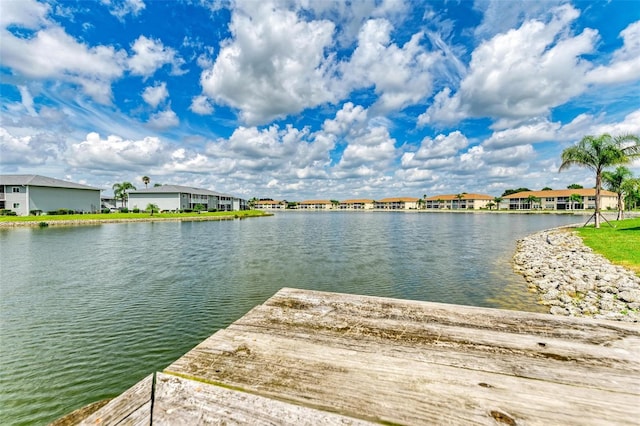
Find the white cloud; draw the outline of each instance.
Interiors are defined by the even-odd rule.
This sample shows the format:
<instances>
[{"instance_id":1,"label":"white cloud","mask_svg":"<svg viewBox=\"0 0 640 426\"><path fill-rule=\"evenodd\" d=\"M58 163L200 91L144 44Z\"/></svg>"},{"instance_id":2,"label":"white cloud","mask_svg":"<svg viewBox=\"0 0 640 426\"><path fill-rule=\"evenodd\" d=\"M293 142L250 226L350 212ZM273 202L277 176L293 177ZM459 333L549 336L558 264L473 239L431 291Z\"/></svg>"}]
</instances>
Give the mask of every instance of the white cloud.
<instances>
[{"instance_id":1,"label":"white cloud","mask_svg":"<svg viewBox=\"0 0 640 426\"><path fill-rule=\"evenodd\" d=\"M392 25L389 21L382 19L368 20L363 26L358 37L358 45L348 63L344 64L342 73L352 87L367 87L373 85L379 97L376 106L383 111L399 110L409 105L417 103L432 92L432 78L430 70L439 58L440 54L428 53L420 43L425 34L419 32L413 35L410 40L401 47L391 42Z\"/></svg>"},{"instance_id":2,"label":"white cloud","mask_svg":"<svg viewBox=\"0 0 640 426\"><path fill-rule=\"evenodd\" d=\"M201 80L204 94L217 103L231 106L240 110L240 117L246 124L258 124L267 122L275 118L302 111L306 108L337 100L332 87L332 58L325 56L325 49L331 46L334 24L328 21L306 21L299 18L295 12L275 8L268 2L250 2L245 9L234 9L230 26L234 38L224 42L214 65L202 73Z\"/></svg>"},{"instance_id":3,"label":"white cloud","mask_svg":"<svg viewBox=\"0 0 640 426\"><path fill-rule=\"evenodd\" d=\"M523 22L546 14L551 10L560 5L566 2L566 0L547 0L543 1L515 0L506 1L502 0L475 0L473 8L483 13L482 23L474 30L475 35L483 39L488 39L492 37L496 34L505 32L512 28L519 27Z\"/></svg>"},{"instance_id":4,"label":"white cloud","mask_svg":"<svg viewBox=\"0 0 640 426\"><path fill-rule=\"evenodd\" d=\"M495 132L486 140L481 144L486 148L505 148L513 146L553 140L557 137L557 133L561 125L556 122L550 122L547 120L538 120L531 123L525 124L521 126Z\"/></svg>"},{"instance_id":5,"label":"white cloud","mask_svg":"<svg viewBox=\"0 0 640 426\"><path fill-rule=\"evenodd\" d=\"M587 77L590 82L612 84L640 80L640 21L636 21L623 30L620 34L623 40L623 46L614 52L611 63L607 65L598 67L591 71Z\"/></svg>"},{"instance_id":6,"label":"white cloud","mask_svg":"<svg viewBox=\"0 0 640 426\"><path fill-rule=\"evenodd\" d=\"M155 129L162 130L177 126L179 123L179 119L176 113L169 107L168 109L159 112L152 115L148 121L148 125Z\"/></svg>"},{"instance_id":7,"label":"white cloud","mask_svg":"<svg viewBox=\"0 0 640 426\"><path fill-rule=\"evenodd\" d=\"M117 18L122 21L124 17L130 14L136 16L143 10L144 10L146 6L143 0L102 0L102 3L107 5L111 14Z\"/></svg>"},{"instance_id":8,"label":"white cloud","mask_svg":"<svg viewBox=\"0 0 640 426\"><path fill-rule=\"evenodd\" d=\"M123 65L127 54L123 51L116 51L113 47L100 45L92 47L79 43L61 28L53 25L36 32L32 38L23 38L17 37L7 30L2 30L0 37L4 40L0 44L0 54L4 65L28 77L40 79L58 79L80 85L85 91L97 101L105 104L111 102L111 83L123 75Z\"/></svg>"},{"instance_id":9,"label":"white cloud","mask_svg":"<svg viewBox=\"0 0 640 426\"><path fill-rule=\"evenodd\" d=\"M457 93L452 96L442 91L436 102L418 119L421 124L440 122L454 123L462 117L490 117L499 120L493 127L512 125L529 118L548 115L551 108L562 104L583 92L587 86L585 76L591 67L590 63L580 58L583 54L593 52L598 33L588 28L575 37L567 35L571 24L579 15L579 11L566 4L553 10L553 19L547 23L535 20L525 22L521 27L496 36L480 45L473 53L468 75L463 80Z\"/></svg>"},{"instance_id":10,"label":"white cloud","mask_svg":"<svg viewBox=\"0 0 640 426\"><path fill-rule=\"evenodd\" d=\"M343 105L343 108L336 113L335 119L328 119L324 121L323 128L324 131L335 135L340 136L355 128L355 129L359 129L366 123L367 117L367 110L359 105L355 106L352 102L348 102Z\"/></svg>"},{"instance_id":11,"label":"white cloud","mask_svg":"<svg viewBox=\"0 0 640 426\"><path fill-rule=\"evenodd\" d=\"M468 146L469 142L465 135L458 131L454 131L446 136L442 134L440 134L433 139L427 137L422 141L420 146L414 157L415 160L426 160L434 158L444 158L456 155Z\"/></svg>"},{"instance_id":12,"label":"white cloud","mask_svg":"<svg viewBox=\"0 0 640 426\"><path fill-rule=\"evenodd\" d=\"M166 99L169 95L169 93L166 86L166 82L162 82L162 83L151 86L146 87L142 95L145 102L152 107L155 108Z\"/></svg>"},{"instance_id":13,"label":"white cloud","mask_svg":"<svg viewBox=\"0 0 640 426\"><path fill-rule=\"evenodd\" d=\"M56 150L52 144L44 144L39 143L37 136L14 136L6 129L0 126L0 151L3 155L0 155L0 163L4 166L36 166L43 165L48 158L55 156Z\"/></svg>"},{"instance_id":14,"label":"white cloud","mask_svg":"<svg viewBox=\"0 0 640 426\"><path fill-rule=\"evenodd\" d=\"M22 104L25 109L29 115L33 116L37 116L34 106L33 98L28 88L25 86L20 85L18 88L21 95Z\"/></svg>"},{"instance_id":15,"label":"white cloud","mask_svg":"<svg viewBox=\"0 0 640 426\"><path fill-rule=\"evenodd\" d=\"M132 74L141 76L147 78L154 74L156 70L166 65L170 64L172 68L171 74L178 75L184 73L180 68L184 63L184 60L179 57L173 48L164 46L160 40L155 40L142 35L130 46L134 53L128 60L128 67Z\"/></svg>"},{"instance_id":16,"label":"white cloud","mask_svg":"<svg viewBox=\"0 0 640 426\"><path fill-rule=\"evenodd\" d=\"M353 170L363 166L370 166L379 172L383 171L396 156L395 141L390 135L387 128L383 127L376 127L369 129L364 129L350 139L336 168L342 170L349 169Z\"/></svg>"},{"instance_id":17,"label":"white cloud","mask_svg":"<svg viewBox=\"0 0 640 426\"><path fill-rule=\"evenodd\" d=\"M50 6L33 0L23 0L19 1L2 1L2 13L0 13L0 25L4 28L11 24L25 27L31 29L36 29L46 24Z\"/></svg>"},{"instance_id":18,"label":"white cloud","mask_svg":"<svg viewBox=\"0 0 640 426\"><path fill-rule=\"evenodd\" d=\"M194 113L201 115L209 115L213 113L214 109L207 97L203 95L193 97L192 102L189 108Z\"/></svg>"},{"instance_id":19,"label":"white cloud","mask_svg":"<svg viewBox=\"0 0 640 426\"><path fill-rule=\"evenodd\" d=\"M69 146L67 155L68 163L74 167L79 167L91 170L103 170L107 171L117 169L135 171L146 170L150 167L162 164L170 158L168 146L155 137L146 137L141 140L126 140L110 134L106 139L102 139L98 133L89 133L84 141Z\"/></svg>"}]
</instances>

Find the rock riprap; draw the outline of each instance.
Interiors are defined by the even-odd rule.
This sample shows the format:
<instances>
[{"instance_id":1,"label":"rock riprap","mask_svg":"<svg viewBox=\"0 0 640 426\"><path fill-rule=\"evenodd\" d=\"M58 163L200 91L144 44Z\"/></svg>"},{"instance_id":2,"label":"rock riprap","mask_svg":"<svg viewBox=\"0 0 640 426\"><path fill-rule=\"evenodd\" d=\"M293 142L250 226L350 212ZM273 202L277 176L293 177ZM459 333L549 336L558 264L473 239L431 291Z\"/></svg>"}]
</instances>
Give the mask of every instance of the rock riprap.
<instances>
[{"instance_id":1,"label":"rock riprap","mask_svg":"<svg viewBox=\"0 0 640 426\"><path fill-rule=\"evenodd\" d=\"M595 253L572 231L566 228L559 228L539 232L518 240L514 261L514 270L523 275L530 287L540 294L540 302L550 307L550 314L636 322L640 322L640 277L623 267L614 265L602 256Z\"/></svg>"}]
</instances>

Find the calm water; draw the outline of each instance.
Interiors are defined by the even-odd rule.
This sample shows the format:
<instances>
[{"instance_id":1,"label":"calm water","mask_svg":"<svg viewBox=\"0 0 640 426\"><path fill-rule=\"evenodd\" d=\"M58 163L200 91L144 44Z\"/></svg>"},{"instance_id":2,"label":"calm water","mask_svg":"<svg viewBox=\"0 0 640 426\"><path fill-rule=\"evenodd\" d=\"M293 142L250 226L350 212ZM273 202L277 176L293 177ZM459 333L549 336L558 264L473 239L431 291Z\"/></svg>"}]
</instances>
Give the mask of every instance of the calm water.
<instances>
[{"instance_id":1,"label":"calm water","mask_svg":"<svg viewBox=\"0 0 640 426\"><path fill-rule=\"evenodd\" d=\"M523 279L512 272L510 262L516 239L542 229L581 221L574 216L538 215L363 213L346 212L316 213L289 212L265 218L217 222L109 224L94 226L0 230L0 425L45 424L85 404L117 395L153 371L159 371L211 334L235 320L284 286L480 306L536 310L533 296L527 293Z\"/></svg>"}]
</instances>

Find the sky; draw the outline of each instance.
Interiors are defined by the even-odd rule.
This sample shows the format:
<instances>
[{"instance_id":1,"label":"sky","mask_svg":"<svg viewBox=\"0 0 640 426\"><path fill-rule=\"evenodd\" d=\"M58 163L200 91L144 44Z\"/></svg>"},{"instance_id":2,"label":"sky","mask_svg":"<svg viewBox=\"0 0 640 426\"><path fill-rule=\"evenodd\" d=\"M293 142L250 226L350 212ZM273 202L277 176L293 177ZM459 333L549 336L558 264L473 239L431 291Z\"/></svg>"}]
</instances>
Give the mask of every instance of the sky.
<instances>
[{"instance_id":1,"label":"sky","mask_svg":"<svg viewBox=\"0 0 640 426\"><path fill-rule=\"evenodd\" d=\"M558 173L562 151L587 135L640 133L640 0L585 1L541 1L265 0L120 0L72 1L0 0L0 173L5 174L38 174L101 188L109 196L114 183L127 181L143 189L142 176L148 176L152 184L172 184L204 188L249 199L253 197L282 200L417 197L467 192L499 196L508 188L563 189L574 183L593 188L595 178L588 169L575 168ZM628 166L640 177L640 161Z\"/></svg>"}]
</instances>

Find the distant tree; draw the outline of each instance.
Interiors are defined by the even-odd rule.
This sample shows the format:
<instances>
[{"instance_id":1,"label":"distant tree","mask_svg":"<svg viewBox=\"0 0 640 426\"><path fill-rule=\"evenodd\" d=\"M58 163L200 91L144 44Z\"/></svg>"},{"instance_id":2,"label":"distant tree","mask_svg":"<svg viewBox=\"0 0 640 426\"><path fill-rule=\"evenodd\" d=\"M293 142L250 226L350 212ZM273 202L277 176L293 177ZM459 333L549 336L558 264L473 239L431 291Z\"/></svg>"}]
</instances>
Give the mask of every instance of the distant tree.
<instances>
[{"instance_id":1,"label":"distant tree","mask_svg":"<svg viewBox=\"0 0 640 426\"><path fill-rule=\"evenodd\" d=\"M492 206L493 207L497 205L493 202L492 201L488 202L486 206L490 209L488 210L492 210Z\"/></svg>"},{"instance_id":2,"label":"distant tree","mask_svg":"<svg viewBox=\"0 0 640 426\"><path fill-rule=\"evenodd\" d=\"M572 184L568 186L567 185L567 189L583 189L583 185L575 184L576 183Z\"/></svg>"},{"instance_id":3,"label":"distant tree","mask_svg":"<svg viewBox=\"0 0 640 426\"><path fill-rule=\"evenodd\" d=\"M517 193L522 192L527 192L531 190L528 188L518 188L516 189L508 189L503 192L502 197L503 197Z\"/></svg>"},{"instance_id":4,"label":"distant tree","mask_svg":"<svg viewBox=\"0 0 640 426\"><path fill-rule=\"evenodd\" d=\"M594 214L595 224L595 228L600 228L600 197L602 182L602 173L606 167L624 164L630 162L632 156L640 155L640 138L634 135L628 135L613 137L606 133L599 136L585 136L577 144L566 149L562 153L562 162L559 169L561 171L575 165L589 168L596 173L595 198L595 210Z\"/></svg>"},{"instance_id":5,"label":"distant tree","mask_svg":"<svg viewBox=\"0 0 640 426\"><path fill-rule=\"evenodd\" d=\"M438 208L441 209L444 207L444 201L442 199L438 199L436 200L439 206Z\"/></svg>"},{"instance_id":6,"label":"distant tree","mask_svg":"<svg viewBox=\"0 0 640 426\"><path fill-rule=\"evenodd\" d=\"M196 211L199 215L201 211L205 210L205 206L202 204L196 204L193 209L195 211Z\"/></svg>"},{"instance_id":7,"label":"distant tree","mask_svg":"<svg viewBox=\"0 0 640 426\"><path fill-rule=\"evenodd\" d=\"M123 207L124 207L128 197L127 191L132 190L136 190L135 186L129 182L124 182L120 183L117 183L112 186L112 188L114 191L114 196L115 200L120 199Z\"/></svg>"},{"instance_id":8,"label":"distant tree","mask_svg":"<svg viewBox=\"0 0 640 426\"><path fill-rule=\"evenodd\" d=\"M554 190L550 187L547 186L543 188L542 187L541 191L550 191Z\"/></svg>"},{"instance_id":9,"label":"distant tree","mask_svg":"<svg viewBox=\"0 0 640 426\"><path fill-rule=\"evenodd\" d=\"M150 181L150 178L147 176L143 176L142 179L143 184L144 183L145 187L146 189Z\"/></svg>"},{"instance_id":10,"label":"distant tree","mask_svg":"<svg viewBox=\"0 0 640 426\"><path fill-rule=\"evenodd\" d=\"M629 169L623 166L618 166L615 171L604 171L602 174L602 181L605 188L617 194L617 220L621 220L624 215L624 205L625 181L631 179L633 175Z\"/></svg>"},{"instance_id":11,"label":"distant tree","mask_svg":"<svg viewBox=\"0 0 640 426\"><path fill-rule=\"evenodd\" d=\"M254 209L254 208L257 202L258 204L258 200L255 196L248 201L248 205L250 209Z\"/></svg>"},{"instance_id":12,"label":"distant tree","mask_svg":"<svg viewBox=\"0 0 640 426\"><path fill-rule=\"evenodd\" d=\"M570 208L572 210L574 210L576 202L577 203L581 203L583 202L583 198L581 195L574 193L569 196Z\"/></svg>"},{"instance_id":13,"label":"distant tree","mask_svg":"<svg viewBox=\"0 0 640 426\"><path fill-rule=\"evenodd\" d=\"M159 212L159 207L155 204L149 203L146 207L146 211L150 212L150 214L152 217L155 212Z\"/></svg>"},{"instance_id":14,"label":"distant tree","mask_svg":"<svg viewBox=\"0 0 640 426\"><path fill-rule=\"evenodd\" d=\"M635 178L633 179L629 179L624 182L623 185L625 195L624 198L624 202L628 210L635 209L640 205L640 178Z\"/></svg>"},{"instance_id":15,"label":"distant tree","mask_svg":"<svg viewBox=\"0 0 640 426\"><path fill-rule=\"evenodd\" d=\"M422 209L425 202L424 198L419 198L417 202L417 207L418 209Z\"/></svg>"},{"instance_id":16,"label":"distant tree","mask_svg":"<svg viewBox=\"0 0 640 426\"><path fill-rule=\"evenodd\" d=\"M159 183L155 183L154 186L155 187L159 187L163 186L163 185Z\"/></svg>"},{"instance_id":17,"label":"distant tree","mask_svg":"<svg viewBox=\"0 0 640 426\"><path fill-rule=\"evenodd\" d=\"M460 208L460 203L464 197L465 193L459 193L455 195L455 197L458 201L457 209L458 208Z\"/></svg>"}]
</instances>

